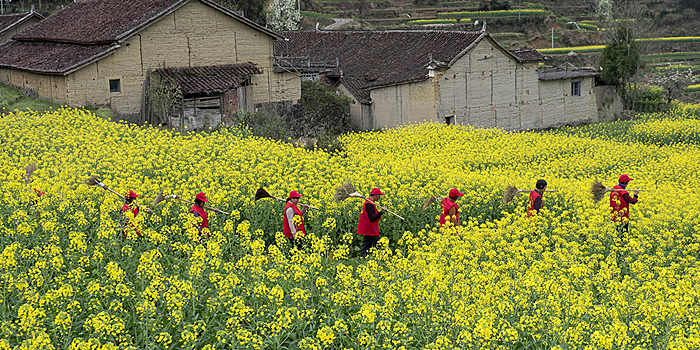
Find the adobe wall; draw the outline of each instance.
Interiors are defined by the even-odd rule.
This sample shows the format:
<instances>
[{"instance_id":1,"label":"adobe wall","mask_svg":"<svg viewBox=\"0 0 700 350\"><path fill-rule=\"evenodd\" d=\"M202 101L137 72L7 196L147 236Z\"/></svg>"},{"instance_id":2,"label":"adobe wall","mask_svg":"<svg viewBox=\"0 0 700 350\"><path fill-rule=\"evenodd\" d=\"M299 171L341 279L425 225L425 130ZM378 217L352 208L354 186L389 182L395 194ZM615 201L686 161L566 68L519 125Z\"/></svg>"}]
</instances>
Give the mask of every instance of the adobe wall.
<instances>
[{"instance_id":1,"label":"adobe wall","mask_svg":"<svg viewBox=\"0 0 700 350\"><path fill-rule=\"evenodd\" d=\"M596 104L596 97L593 91L594 85L594 78L590 77L585 78L571 79L564 79L545 81L540 81L540 93L542 120L542 127L559 127L565 125L573 125L596 122L598 121L598 116ZM572 81L581 81L581 89L580 96L571 96L571 90Z\"/></svg>"},{"instance_id":2,"label":"adobe wall","mask_svg":"<svg viewBox=\"0 0 700 350\"><path fill-rule=\"evenodd\" d=\"M39 74L35 73L4 68L0 68L0 80L13 86L24 89L35 90L42 96L48 98L58 101L66 101L67 98L65 77L60 75Z\"/></svg>"},{"instance_id":3,"label":"adobe wall","mask_svg":"<svg viewBox=\"0 0 700 350\"><path fill-rule=\"evenodd\" d=\"M391 127L401 125L429 121L438 121L435 106L435 100L433 90L433 83L429 80L419 82L395 85L376 89L372 89L370 94L372 103L370 105L374 119L371 125L370 129L378 129L387 126Z\"/></svg>"},{"instance_id":4,"label":"adobe wall","mask_svg":"<svg viewBox=\"0 0 700 350\"><path fill-rule=\"evenodd\" d=\"M0 45L1 45L9 41L13 36L39 22L40 21L36 16L32 16L32 17L19 25L3 33L0 37Z\"/></svg>"},{"instance_id":5,"label":"adobe wall","mask_svg":"<svg viewBox=\"0 0 700 350\"><path fill-rule=\"evenodd\" d=\"M254 103L261 103L291 100L295 102L301 97L301 84L299 78L289 73L274 73L272 67L273 39L267 35L247 26L232 18L212 8L197 1L191 1L129 39L112 55L70 74L67 79L68 101L73 105L100 104L109 104L116 113L124 115L140 114L143 92L143 84L148 70L156 68L229 64L248 62L256 63L263 74L252 77ZM120 79L121 93L109 93L109 79Z\"/></svg>"},{"instance_id":6,"label":"adobe wall","mask_svg":"<svg viewBox=\"0 0 700 350\"><path fill-rule=\"evenodd\" d=\"M367 130L371 129L369 121L365 121L365 117L363 114L363 106L354 96L343 84L338 84L337 90L344 94L352 99L352 103L350 104L350 108L351 122L353 130Z\"/></svg>"}]
</instances>

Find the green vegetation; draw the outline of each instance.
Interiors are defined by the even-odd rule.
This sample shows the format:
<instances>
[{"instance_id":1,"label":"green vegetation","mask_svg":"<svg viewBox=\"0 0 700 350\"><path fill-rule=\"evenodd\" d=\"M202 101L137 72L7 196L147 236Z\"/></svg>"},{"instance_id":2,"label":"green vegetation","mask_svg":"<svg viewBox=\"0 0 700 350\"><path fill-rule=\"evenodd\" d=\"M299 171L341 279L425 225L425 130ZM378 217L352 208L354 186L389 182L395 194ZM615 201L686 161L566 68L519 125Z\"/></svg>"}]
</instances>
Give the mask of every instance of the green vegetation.
<instances>
[{"instance_id":1,"label":"green vegetation","mask_svg":"<svg viewBox=\"0 0 700 350\"><path fill-rule=\"evenodd\" d=\"M543 54L567 54L572 51L576 53L580 53L599 52L603 51L606 45L593 45L591 46L569 47L560 48L542 49L537 50Z\"/></svg>"},{"instance_id":2,"label":"green vegetation","mask_svg":"<svg viewBox=\"0 0 700 350\"><path fill-rule=\"evenodd\" d=\"M700 91L700 84L694 84L696 85L691 85L686 88L684 92L686 92L687 93Z\"/></svg>"},{"instance_id":3,"label":"green vegetation","mask_svg":"<svg viewBox=\"0 0 700 350\"><path fill-rule=\"evenodd\" d=\"M665 53L661 53L649 54L642 56L643 60L647 62L651 62L656 61L656 62L672 60L683 60L696 59L700 59L700 52L669 52Z\"/></svg>"},{"instance_id":4,"label":"green vegetation","mask_svg":"<svg viewBox=\"0 0 700 350\"><path fill-rule=\"evenodd\" d=\"M459 23L457 19L430 19L426 20L416 20L410 21L405 24L409 25L418 25L439 24L454 24ZM459 21L460 24L469 23L470 23L470 19L463 19Z\"/></svg>"},{"instance_id":5,"label":"green vegetation","mask_svg":"<svg viewBox=\"0 0 700 350\"><path fill-rule=\"evenodd\" d=\"M43 99L28 97L20 91L0 83L0 108L2 108L2 114L15 110L20 110L20 111L28 109L35 111L43 112L60 107L59 104Z\"/></svg>"},{"instance_id":6,"label":"green vegetation","mask_svg":"<svg viewBox=\"0 0 700 350\"><path fill-rule=\"evenodd\" d=\"M508 17L515 17L519 16L526 17L541 17L546 16L550 12L540 9L527 9L519 10L514 10L483 11L471 11L449 12L438 13L438 18L444 19L449 18L457 19L460 18L485 18Z\"/></svg>"},{"instance_id":7,"label":"green vegetation","mask_svg":"<svg viewBox=\"0 0 700 350\"><path fill-rule=\"evenodd\" d=\"M319 18L327 18L331 19L335 16L328 14L317 13L315 12L301 11L301 14L302 16Z\"/></svg>"}]
</instances>

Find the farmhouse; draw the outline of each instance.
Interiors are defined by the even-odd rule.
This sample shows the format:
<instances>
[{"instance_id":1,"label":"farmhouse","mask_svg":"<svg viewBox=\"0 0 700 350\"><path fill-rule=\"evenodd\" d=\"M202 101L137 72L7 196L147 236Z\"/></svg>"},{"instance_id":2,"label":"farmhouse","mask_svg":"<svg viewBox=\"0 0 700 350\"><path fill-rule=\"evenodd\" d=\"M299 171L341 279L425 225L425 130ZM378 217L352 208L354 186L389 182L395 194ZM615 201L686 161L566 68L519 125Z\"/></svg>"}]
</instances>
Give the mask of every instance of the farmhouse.
<instances>
[{"instance_id":1,"label":"farmhouse","mask_svg":"<svg viewBox=\"0 0 700 350\"><path fill-rule=\"evenodd\" d=\"M151 88L150 78L152 70L176 67L210 67L251 63L255 65L255 71L242 82L229 81L231 90L239 84L250 85L250 101L256 105L270 103L294 103L300 98L300 81L298 75L273 71L273 42L282 36L208 0L79 0L34 26L14 36L12 41L0 47L0 80L22 88L36 90L44 96L73 105L109 105L114 112L131 121L157 123L163 120L150 120L146 102ZM191 120L184 126L198 123ZM196 93L208 93L206 89Z\"/></svg>"},{"instance_id":2,"label":"farmhouse","mask_svg":"<svg viewBox=\"0 0 700 350\"><path fill-rule=\"evenodd\" d=\"M353 127L359 130L367 130L425 121L468 124L480 127L497 127L509 130L537 129L572 124L599 121L594 90L596 72L575 70L543 73L538 70L538 64L545 59L537 50L509 51L502 47L487 32L427 31L296 31L281 33L290 40L275 42L275 69L279 71L296 71L309 80L321 77L352 98L355 103L351 108Z\"/></svg>"},{"instance_id":3,"label":"farmhouse","mask_svg":"<svg viewBox=\"0 0 700 350\"><path fill-rule=\"evenodd\" d=\"M0 45L1 45L9 41L11 37L25 29L30 27L35 24L44 19L44 17L32 9L32 11L10 14L0 15Z\"/></svg>"}]
</instances>

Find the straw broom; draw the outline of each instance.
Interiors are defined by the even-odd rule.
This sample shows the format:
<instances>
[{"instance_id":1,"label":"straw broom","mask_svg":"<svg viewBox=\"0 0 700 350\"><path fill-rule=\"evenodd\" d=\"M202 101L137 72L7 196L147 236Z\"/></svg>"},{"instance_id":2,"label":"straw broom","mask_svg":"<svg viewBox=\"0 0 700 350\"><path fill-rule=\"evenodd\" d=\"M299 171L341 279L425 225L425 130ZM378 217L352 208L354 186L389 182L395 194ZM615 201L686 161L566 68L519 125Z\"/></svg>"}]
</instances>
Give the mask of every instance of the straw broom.
<instances>
[{"instance_id":1,"label":"straw broom","mask_svg":"<svg viewBox=\"0 0 700 350\"><path fill-rule=\"evenodd\" d=\"M358 198L362 198L366 200L375 205L377 204L370 199L364 196L357 191L354 185L350 180L348 180L335 190L334 199L337 201L342 201L346 199L351 197ZM401 220L405 220L404 218L393 212L389 210L385 210L389 213L401 219Z\"/></svg>"},{"instance_id":2,"label":"straw broom","mask_svg":"<svg viewBox=\"0 0 700 350\"><path fill-rule=\"evenodd\" d=\"M625 189L616 189L608 188L602 184L602 182L596 179L591 186L591 190L592 200L597 203L604 197L607 192L611 192L634 191L646 191L642 189L633 189L629 190Z\"/></svg>"},{"instance_id":3,"label":"straw broom","mask_svg":"<svg viewBox=\"0 0 700 350\"><path fill-rule=\"evenodd\" d=\"M173 194L167 196L163 195L162 189L154 199L152 203L154 207L156 206L163 201L164 201L168 199L173 199L191 204L195 205L195 203L191 201L187 200L184 199L177 195ZM206 206L203 207L205 208L222 214L229 215L231 214L229 213L221 210L217 208Z\"/></svg>"},{"instance_id":4,"label":"straw broom","mask_svg":"<svg viewBox=\"0 0 700 350\"><path fill-rule=\"evenodd\" d=\"M502 199L502 203L505 205L510 204L518 193L536 191L534 190L527 190L519 189L514 186L510 185L508 185L505 191ZM556 190L545 190L545 192L556 192Z\"/></svg>"},{"instance_id":5,"label":"straw broom","mask_svg":"<svg viewBox=\"0 0 700 350\"><path fill-rule=\"evenodd\" d=\"M37 169L37 165L34 163L29 165L28 165L24 168L25 170L25 175L24 179L25 183L29 186L30 180L30 178L35 170Z\"/></svg>"},{"instance_id":6,"label":"straw broom","mask_svg":"<svg viewBox=\"0 0 700 350\"><path fill-rule=\"evenodd\" d=\"M260 188L256 191L254 199L256 201L260 199L266 198L270 198L286 202L286 200L282 198L277 197L270 195L264 188ZM313 209L319 210L319 208L309 205L300 203L296 204L302 206L307 207Z\"/></svg>"},{"instance_id":7,"label":"straw broom","mask_svg":"<svg viewBox=\"0 0 700 350\"><path fill-rule=\"evenodd\" d=\"M120 197L125 200L126 200L125 196L115 191L110 188L105 184L99 180L100 179L96 176L92 176L87 179L83 181L83 183L89 186L97 186L102 188ZM147 207L144 207L145 210L151 213L153 213L151 209ZM139 206L137 205L137 207L141 207Z\"/></svg>"},{"instance_id":8,"label":"straw broom","mask_svg":"<svg viewBox=\"0 0 700 350\"><path fill-rule=\"evenodd\" d=\"M447 197L443 197L429 196L424 202L422 206L423 210L427 210L427 209L430 205L439 201L443 201L442 200Z\"/></svg>"}]
</instances>

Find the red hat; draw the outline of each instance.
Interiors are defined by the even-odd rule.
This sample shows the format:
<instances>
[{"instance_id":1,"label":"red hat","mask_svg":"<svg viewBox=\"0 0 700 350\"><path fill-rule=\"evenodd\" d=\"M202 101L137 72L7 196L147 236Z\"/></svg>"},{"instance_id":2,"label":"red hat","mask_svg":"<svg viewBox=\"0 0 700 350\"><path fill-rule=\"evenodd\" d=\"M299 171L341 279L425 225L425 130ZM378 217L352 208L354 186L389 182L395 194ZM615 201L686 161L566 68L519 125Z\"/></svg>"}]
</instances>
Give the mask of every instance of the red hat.
<instances>
[{"instance_id":1,"label":"red hat","mask_svg":"<svg viewBox=\"0 0 700 350\"><path fill-rule=\"evenodd\" d=\"M299 198L303 196L300 194L295 190L294 190L289 193L289 198Z\"/></svg>"},{"instance_id":2,"label":"red hat","mask_svg":"<svg viewBox=\"0 0 700 350\"><path fill-rule=\"evenodd\" d=\"M203 192L198 193L195 197L197 199L201 200L203 202L207 202L208 200Z\"/></svg>"},{"instance_id":3,"label":"red hat","mask_svg":"<svg viewBox=\"0 0 700 350\"><path fill-rule=\"evenodd\" d=\"M458 189L454 188L449 191L449 197L460 197L465 195L459 191Z\"/></svg>"},{"instance_id":4,"label":"red hat","mask_svg":"<svg viewBox=\"0 0 700 350\"><path fill-rule=\"evenodd\" d=\"M131 190L129 190L129 192L124 196L127 198L136 198L140 196Z\"/></svg>"},{"instance_id":5,"label":"red hat","mask_svg":"<svg viewBox=\"0 0 700 350\"><path fill-rule=\"evenodd\" d=\"M619 177L619 182L622 183L628 182L633 180L635 180L631 178L626 174L624 174Z\"/></svg>"},{"instance_id":6,"label":"red hat","mask_svg":"<svg viewBox=\"0 0 700 350\"><path fill-rule=\"evenodd\" d=\"M385 195L385 194L381 192L379 188L373 188L370 193L370 195Z\"/></svg>"}]
</instances>

